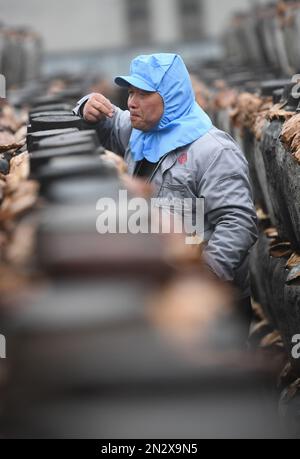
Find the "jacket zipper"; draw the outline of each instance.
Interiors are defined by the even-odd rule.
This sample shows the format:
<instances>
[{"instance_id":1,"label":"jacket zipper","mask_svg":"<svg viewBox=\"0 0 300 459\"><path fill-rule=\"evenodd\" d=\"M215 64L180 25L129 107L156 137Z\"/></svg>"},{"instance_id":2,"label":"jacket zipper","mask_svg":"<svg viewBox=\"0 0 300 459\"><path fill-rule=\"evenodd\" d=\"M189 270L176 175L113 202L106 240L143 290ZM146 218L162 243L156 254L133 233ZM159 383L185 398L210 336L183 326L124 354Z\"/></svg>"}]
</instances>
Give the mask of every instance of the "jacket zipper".
<instances>
[{"instance_id":1,"label":"jacket zipper","mask_svg":"<svg viewBox=\"0 0 300 459\"><path fill-rule=\"evenodd\" d=\"M158 163L150 177L148 179L146 183L151 183L159 168L165 159L170 153L169 151L168 153L163 156Z\"/></svg>"}]
</instances>

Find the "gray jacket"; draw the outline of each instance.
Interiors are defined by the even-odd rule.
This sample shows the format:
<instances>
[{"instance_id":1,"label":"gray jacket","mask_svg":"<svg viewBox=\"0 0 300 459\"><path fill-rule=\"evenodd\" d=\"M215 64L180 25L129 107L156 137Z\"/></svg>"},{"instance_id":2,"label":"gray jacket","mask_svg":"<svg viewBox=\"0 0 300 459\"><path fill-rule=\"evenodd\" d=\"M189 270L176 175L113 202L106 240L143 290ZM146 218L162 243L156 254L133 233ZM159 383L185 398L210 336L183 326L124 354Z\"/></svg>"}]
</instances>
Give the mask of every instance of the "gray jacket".
<instances>
[{"instance_id":1,"label":"gray jacket","mask_svg":"<svg viewBox=\"0 0 300 459\"><path fill-rule=\"evenodd\" d=\"M249 252L257 239L257 220L249 177L248 162L236 143L228 134L213 127L208 133L191 144L177 150L170 152L160 164L151 180L155 188L156 197L162 198L171 195L183 198L191 198L200 197L204 198L204 236L207 243L204 250L205 261L221 280L233 282L239 289L241 299L250 295L249 262ZM117 108L114 117L99 123L97 129L102 143L104 147L124 157L128 167L129 174L133 174L136 164L132 156L129 146L129 141L132 129L129 112ZM80 115L84 104L90 96L88 95L79 101L73 113ZM187 153L181 161L183 153Z\"/></svg>"}]
</instances>

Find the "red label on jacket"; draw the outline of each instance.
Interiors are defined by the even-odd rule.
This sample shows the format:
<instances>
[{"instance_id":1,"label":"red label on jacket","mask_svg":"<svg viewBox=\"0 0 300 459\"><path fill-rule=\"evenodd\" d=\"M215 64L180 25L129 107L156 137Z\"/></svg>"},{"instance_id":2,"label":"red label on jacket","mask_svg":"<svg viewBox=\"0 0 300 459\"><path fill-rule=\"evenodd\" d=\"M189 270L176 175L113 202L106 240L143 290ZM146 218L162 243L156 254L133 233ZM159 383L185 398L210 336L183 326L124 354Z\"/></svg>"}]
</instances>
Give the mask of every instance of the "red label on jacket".
<instances>
[{"instance_id":1,"label":"red label on jacket","mask_svg":"<svg viewBox=\"0 0 300 459\"><path fill-rule=\"evenodd\" d=\"M183 152L185 153L182 153L178 159L178 162L182 165L184 165L187 161L187 152Z\"/></svg>"}]
</instances>

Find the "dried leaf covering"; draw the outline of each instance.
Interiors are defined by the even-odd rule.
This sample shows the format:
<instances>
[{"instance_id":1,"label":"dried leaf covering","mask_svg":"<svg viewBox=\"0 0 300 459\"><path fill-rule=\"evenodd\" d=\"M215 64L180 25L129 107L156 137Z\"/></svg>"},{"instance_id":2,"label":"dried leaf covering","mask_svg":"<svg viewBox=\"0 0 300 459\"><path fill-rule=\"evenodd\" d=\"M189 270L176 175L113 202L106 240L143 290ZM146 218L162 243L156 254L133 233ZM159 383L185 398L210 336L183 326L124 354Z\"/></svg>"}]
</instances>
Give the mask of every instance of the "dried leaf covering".
<instances>
[{"instance_id":1,"label":"dried leaf covering","mask_svg":"<svg viewBox=\"0 0 300 459\"><path fill-rule=\"evenodd\" d=\"M5 256L6 260L10 265L15 266L26 266L31 259L32 255L34 252L34 247L37 228L36 222L31 219L25 219L18 223L15 228L5 248Z\"/></svg>"},{"instance_id":2,"label":"dried leaf covering","mask_svg":"<svg viewBox=\"0 0 300 459\"><path fill-rule=\"evenodd\" d=\"M236 127L246 127L252 129L255 121L255 117L262 104L262 99L252 94L248 93L241 93L237 98L235 107L231 113L231 118L233 122Z\"/></svg>"},{"instance_id":3,"label":"dried leaf covering","mask_svg":"<svg viewBox=\"0 0 300 459\"><path fill-rule=\"evenodd\" d=\"M38 194L38 183L28 180L29 172L29 156L27 152L25 152L20 155L12 158L10 172L3 180L1 180L3 196L3 200L0 207L0 223L5 224L8 220L12 220L19 215L23 213L27 210L33 207L37 200Z\"/></svg>"},{"instance_id":4,"label":"dried leaf covering","mask_svg":"<svg viewBox=\"0 0 300 459\"><path fill-rule=\"evenodd\" d=\"M36 182L31 181L27 181L20 184L17 191L10 195L4 198L2 205L0 209L0 223L4 220L11 220L22 214L33 207L37 200L38 186Z\"/></svg>"},{"instance_id":5,"label":"dried leaf covering","mask_svg":"<svg viewBox=\"0 0 300 459\"><path fill-rule=\"evenodd\" d=\"M19 291L23 293L26 288L32 287L29 278L22 272L17 271L14 266L0 265L0 276L1 280L0 285L0 296L6 300L14 295L18 295ZM24 301L24 298L21 299Z\"/></svg>"},{"instance_id":6,"label":"dried leaf covering","mask_svg":"<svg viewBox=\"0 0 300 459\"><path fill-rule=\"evenodd\" d=\"M253 133L258 140L261 140L262 132L267 116L272 106L272 100L268 98L262 98L256 95L249 93L241 93L237 98L236 105L231 113L231 118L235 126L242 129L246 128L253 132Z\"/></svg>"},{"instance_id":7,"label":"dried leaf covering","mask_svg":"<svg viewBox=\"0 0 300 459\"><path fill-rule=\"evenodd\" d=\"M296 17L295 12L295 10L299 8L299 4L295 1L296 2L289 2L289 3L282 0L279 0L276 7L276 11L279 22L281 28L291 27L294 25Z\"/></svg>"},{"instance_id":8,"label":"dried leaf covering","mask_svg":"<svg viewBox=\"0 0 300 459\"><path fill-rule=\"evenodd\" d=\"M271 243L271 246L269 250L270 255L274 258L281 258L289 256L293 254L290 242L282 242L274 241L274 243Z\"/></svg>"},{"instance_id":9,"label":"dried leaf covering","mask_svg":"<svg viewBox=\"0 0 300 459\"><path fill-rule=\"evenodd\" d=\"M278 230L276 228L270 227L271 228L267 228L264 232L264 234L268 237L266 238L273 239L278 239L279 235L278 234Z\"/></svg>"},{"instance_id":10,"label":"dried leaf covering","mask_svg":"<svg viewBox=\"0 0 300 459\"><path fill-rule=\"evenodd\" d=\"M21 154L12 158L10 162L10 173L5 177L5 181L6 185L5 188L6 194L10 194L18 190L19 185L24 181L28 180L30 170L29 159L29 155L27 151Z\"/></svg>"},{"instance_id":11,"label":"dried leaf covering","mask_svg":"<svg viewBox=\"0 0 300 459\"><path fill-rule=\"evenodd\" d=\"M280 374L277 381L277 387L279 390L283 390L297 380L297 374L294 370L292 366L290 361L288 361L285 365Z\"/></svg>"},{"instance_id":12,"label":"dried leaf covering","mask_svg":"<svg viewBox=\"0 0 300 459\"><path fill-rule=\"evenodd\" d=\"M299 285L300 279L300 265L296 265L296 266L292 268L287 277L286 284L289 285Z\"/></svg>"},{"instance_id":13,"label":"dried leaf covering","mask_svg":"<svg viewBox=\"0 0 300 459\"><path fill-rule=\"evenodd\" d=\"M256 210L257 217L259 221L264 221L269 219L269 216L265 213L263 209L259 207L257 207Z\"/></svg>"},{"instance_id":14,"label":"dried leaf covering","mask_svg":"<svg viewBox=\"0 0 300 459\"><path fill-rule=\"evenodd\" d=\"M299 397L300 391L300 379L297 379L296 381L292 383L289 387L284 390L281 396L280 403L281 408L283 404L288 404L294 399L297 397Z\"/></svg>"},{"instance_id":15,"label":"dried leaf covering","mask_svg":"<svg viewBox=\"0 0 300 459\"><path fill-rule=\"evenodd\" d=\"M25 143L21 142L17 142L15 136L8 132L0 132L0 153L20 148Z\"/></svg>"},{"instance_id":16,"label":"dried leaf covering","mask_svg":"<svg viewBox=\"0 0 300 459\"><path fill-rule=\"evenodd\" d=\"M300 279L300 255L297 253L292 253L292 254L286 264L286 268L290 270L290 271L287 277L286 283L289 285L299 285Z\"/></svg>"},{"instance_id":17,"label":"dried leaf covering","mask_svg":"<svg viewBox=\"0 0 300 459\"><path fill-rule=\"evenodd\" d=\"M212 98L212 95L207 86L200 80L195 75L191 75L192 86L194 91L196 100L199 105L206 111L209 110L211 98Z\"/></svg>"},{"instance_id":18,"label":"dried leaf covering","mask_svg":"<svg viewBox=\"0 0 300 459\"><path fill-rule=\"evenodd\" d=\"M11 165L9 174L5 176L0 173L0 270L8 268L12 270L19 267L28 256L31 246L29 242L32 241L30 226L24 227L19 217L21 217L33 208L37 202L38 196L38 183L33 181L28 180L29 174L29 156L27 151L11 158L10 165Z\"/></svg>"},{"instance_id":19,"label":"dried leaf covering","mask_svg":"<svg viewBox=\"0 0 300 459\"><path fill-rule=\"evenodd\" d=\"M252 308L254 316L257 320L264 321L266 321L267 320L261 305L258 303L253 301L252 304Z\"/></svg>"},{"instance_id":20,"label":"dried leaf covering","mask_svg":"<svg viewBox=\"0 0 300 459\"><path fill-rule=\"evenodd\" d=\"M0 127L1 127L8 131L12 133L16 133L21 127L27 124L28 124L28 115L26 111L25 110L17 112L13 107L7 104L2 107L0 114Z\"/></svg>"},{"instance_id":21,"label":"dried leaf covering","mask_svg":"<svg viewBox=\"0 0 300 459\"><path fill-rule=\"evenodd\" d=\"M219 109L230 108L230 116L234 126L241 129L249 129L255 136L259 142L262 138L262 133L266 120L272 121L277 120L287 121L294 117L294 112L290 112L285 110L282 104L273 105L272 98L260 97L254 94L245 92L238 95L235 90L231 90L225 87L221 87L218 94L214 99L214 109Z\"/></svg>"},{"instance_id":22,"label":"dried leaf covering","mask_svg":"<svg viewBox=\"0 0 300 459\"><path fill-rule=\"evenodd\" d=\"M271 120L269 121L278 120L286 121L288 120L295 115L295 112L291 112L287 111L283 108L282 104L277 104L273 106L272 106L269 111L267 115L267 119Z\"/></svg>"},{"instance_id":23,"label":"dried leaf covering","mask_svg":"<svg viewBox=\"0 0 300 459\"><path fill-rule=\"evenodd\" d=\"M256 115L256 116L253 128L253 132L257 140L260 141L262 140L262 134L265 123L269 112L271 108L272 110L272 104L271 100L268 99L263 102Z\"/></svg>"},{"instance_id":24,"label":"dried leaf covering","mask_svg":"<svg viewBox=\"0 0 300 459\"><path fill-rule=\"evenodd\" d=\"M290 269L291 269L299 265L300 265L300 255L297 253L293 253L287 262L286 267Z\"/></svg>"},{"instance_id":25,"label":"dried leaf covering","mask_svg":"<svg viewBox=\"0 0 300 459\"><path fill-rule=\"evenodd\" d=\"M225 87L220 89L213 99L212 104L212 109L215 110L220 110L233 109L236 105L238 96L238 92L234 89Z\"/></svg>"},{"instance_id":26,"label":"dried leaf covering","mask_svg":"<svg viewBox=\"0 0 300 459\"><path fill-rule=\"evenodd\" d=\"M261 342L260 345L260 347L266 349L264 348L274 347L282 349L284 347L281 335L280 335L279 331L275 330L275 331L266 336Z\"/></svg>"},{"instance_id":27,"label":"dried leaf covering","mask_svg":"<svg viewBox=\"0 0 300 459\"><path fill-rule=\"evenodd\" d=\"M296 161L300 164L300 114L297 114L284 123L281 134L281 140L284 145L289 149L290 149Z\"/></svg>"},{"instance_id":28,"label":"dried leaf covering","mask_svg":"<svg viewBox=\"0 0 300 459\"><path fill-rule=\"evenodd\" d=\"M12 107L6 104L1 108L0 115L0 153L9 152L14 153L14 150L17 150L25 144L26 140L27 129L26 124L28 124L28 117L26 113L22 111L16 112Z\"/></svg>"},{"instance_id":29,"label":"dried leaf covering","mask_svg":"<svg viewBox=\"0 0 300 459\"><path fill-rule=\"evenodd\" d=\"M268 321L269 320L261 320L253 326L252 325L251 330L248 338L248 342L250 345L252 349L256 349L260 347L262 341L274 331L273 327L272 327ZM255 316L256 320L259 320L256 318Z\"/></svg>"}]
</instances>

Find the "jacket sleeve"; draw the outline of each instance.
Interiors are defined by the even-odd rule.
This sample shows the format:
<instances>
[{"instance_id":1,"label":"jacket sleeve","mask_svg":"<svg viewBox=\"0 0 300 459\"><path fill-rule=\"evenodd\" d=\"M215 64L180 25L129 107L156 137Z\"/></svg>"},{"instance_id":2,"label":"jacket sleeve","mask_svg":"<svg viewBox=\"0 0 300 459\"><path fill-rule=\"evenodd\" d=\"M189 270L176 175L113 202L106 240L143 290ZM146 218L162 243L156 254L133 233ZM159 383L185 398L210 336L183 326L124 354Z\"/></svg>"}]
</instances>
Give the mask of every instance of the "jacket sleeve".
<instances>
[{"instance_id":1,"label":"jacket sleeve","mask_svg":"<svg viewBox=\"0 0 300 459\"><path fill-rule=\"evenodd\" d=\"M124 156L129 143L130 137L132 130L129 111L124 111L115 106L115 113L112 119L108 118L95 124L89 123L96 128L101 144L107 149L122 156ZM90 94L80 99L73 111L74 114L83 117L83 109L85 104L93 94Z\"/></svg>"},{"instance_id":2,"label":"jacket sleeve","mask_svg":"<svg viewBox=\"0 0 300 459\"><path fill-rule=\"evenodd\" d=\"M221 279L225 281L234 281L237 270L244 261L250 250L257 240L257 219L249 177L248 164L243 154L236 146L232 148L223 149L214 154L213 160L201 179L197 195L205 198L205 214L208 224L214 231L204 251L204 260L207 264L217 275Z\"/></svg>"}]
</instances>

